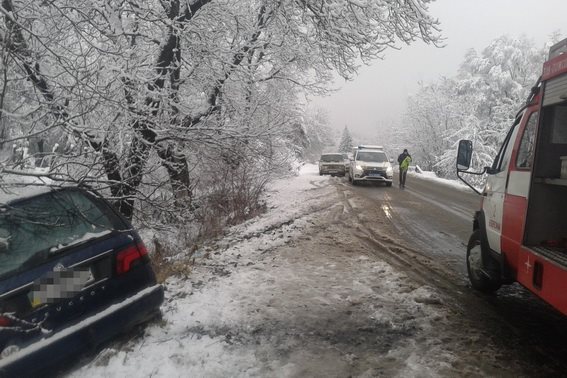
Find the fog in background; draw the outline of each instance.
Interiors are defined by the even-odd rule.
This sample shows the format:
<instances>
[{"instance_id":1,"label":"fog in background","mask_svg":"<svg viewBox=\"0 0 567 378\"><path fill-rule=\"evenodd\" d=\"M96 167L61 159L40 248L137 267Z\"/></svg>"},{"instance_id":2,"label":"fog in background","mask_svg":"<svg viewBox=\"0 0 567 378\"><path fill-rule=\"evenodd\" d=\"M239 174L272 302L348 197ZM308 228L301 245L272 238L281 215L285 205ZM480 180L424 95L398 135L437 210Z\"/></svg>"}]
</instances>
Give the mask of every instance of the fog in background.
<instances>
[{"instance_id":1,"label":"fog in background","mask_svg":"<svg viewBox=\"0 0 567 378\"><path fill-rule=\"evenodd\" d=\"M401 50L387 50L383 60L374 61L371 66L362 66L355 80L348 82L338 78L334 86L341 89L327 97L312 98L312 106L324 108L328 113L330 126L340 132L346 125L355 137L373 139L379 135L380 129L401 122L406 106L406 98L417 89L419 81L430 82L444 76L455 76L467 50L473 48L479 51L483 49L493 40L504 34L514 37L524 35L538 44L546 43L554 31L561 31L562 38L566 32L565 17L567 13L567 0L544 0L540 1L526 0L439 0L430 5L430 14L441 22L442 34L445 38L445 47L441 48L417 42L409 46L403 45Z\"/></svg>"}]
</instances>

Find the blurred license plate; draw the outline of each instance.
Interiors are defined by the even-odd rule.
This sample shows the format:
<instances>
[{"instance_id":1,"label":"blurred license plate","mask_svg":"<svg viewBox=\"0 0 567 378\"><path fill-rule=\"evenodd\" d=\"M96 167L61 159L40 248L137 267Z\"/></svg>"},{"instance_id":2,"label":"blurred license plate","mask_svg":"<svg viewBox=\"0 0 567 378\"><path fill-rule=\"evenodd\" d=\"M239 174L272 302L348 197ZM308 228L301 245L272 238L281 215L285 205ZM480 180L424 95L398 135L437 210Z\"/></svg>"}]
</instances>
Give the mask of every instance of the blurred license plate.
<instances>
[{"instance_id":1,"label":"blurred license plate","mask_svg":"<svg viewBox=\"0 0 567 378\"><path fill-rule=\"evenodd\" d=\"M372 173L368 175L371 177L382 177L382 175L380 174Z\"/></svg>"},{"instance_id":2,"label":"blurred license plate","mask_svg":"<svg viewBox=\"0 0 567 378\"><path fill-rule=\"evenodd\" d=\"M58 302L59 300L73 297L77 294L86 286L95 281L94 277L90 268L86 269L68 270L54 271L49 273L41 278L34 284L33 289L29 295L30 302L33 308L46 304Z\"/></svg>"}]
</instances>

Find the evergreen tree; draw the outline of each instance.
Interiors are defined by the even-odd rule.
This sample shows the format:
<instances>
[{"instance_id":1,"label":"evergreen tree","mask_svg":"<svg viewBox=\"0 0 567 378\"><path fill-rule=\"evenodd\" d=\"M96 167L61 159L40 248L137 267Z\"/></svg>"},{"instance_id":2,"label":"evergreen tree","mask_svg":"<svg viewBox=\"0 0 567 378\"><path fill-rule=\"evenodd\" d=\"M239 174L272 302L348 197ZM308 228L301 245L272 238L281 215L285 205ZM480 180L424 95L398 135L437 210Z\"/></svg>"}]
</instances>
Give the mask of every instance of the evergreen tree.
<instances>
[{"instance_id":1,"label":"evergreen tree","mask_svg":"<svg viewBox=\"0 0 567 378\"><path fill-rule=\"evenodd\" d=\"M349 128L345 126L342 135L338 150L340 151L338 152L346 153L350 152L353 146L353 142L352 138L348 129Z\"/></svg>"}]
</instances>

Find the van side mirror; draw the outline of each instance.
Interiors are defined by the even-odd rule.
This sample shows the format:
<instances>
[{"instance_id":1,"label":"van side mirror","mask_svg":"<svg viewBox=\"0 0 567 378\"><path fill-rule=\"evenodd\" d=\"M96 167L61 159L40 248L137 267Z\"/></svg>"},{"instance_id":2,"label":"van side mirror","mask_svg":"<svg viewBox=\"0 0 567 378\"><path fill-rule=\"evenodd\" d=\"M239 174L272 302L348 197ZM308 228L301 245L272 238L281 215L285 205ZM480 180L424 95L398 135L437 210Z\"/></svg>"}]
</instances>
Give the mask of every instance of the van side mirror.
<instances>
[{"instance_id":1,"label":"van side mirror","mask_svg":"<svg viewBox=\"0 0 567 378\"><path fill-rule=\"evenodd\" d=\"M486 168L479 172L473 172L468 170L470 167L472 156L473 146L472 141L468 140L460 140L458 148L456 165L457 171L457 177L468 186L475 192L480 195L482 194L481 192L463 178L460 174L461 173L471 174L476 175L483 175L487 170Z\"/></svg>"},{"instance_id":2,"label":"van side mirror","mask_svg":"<svg viewBox=\"0 0 567 378\"><path fill-rule=\"evenodd\" d=\"M494 169L491 167L484 167L484 172L490 175L492 175L496 174L500 172L498 169Z\"/></svg>"},{"instance_id":3,"label":"van side mirror","mask_svg":"<svg viewBox=\"0 0 567 378\"><path fill-rule=\"evenodd\" d=\"M467 171L470 167L472 156L473 146L472 141L468 140L460 140L459 143L457 155L457 171Z\"/></svg>"}]
</instances>

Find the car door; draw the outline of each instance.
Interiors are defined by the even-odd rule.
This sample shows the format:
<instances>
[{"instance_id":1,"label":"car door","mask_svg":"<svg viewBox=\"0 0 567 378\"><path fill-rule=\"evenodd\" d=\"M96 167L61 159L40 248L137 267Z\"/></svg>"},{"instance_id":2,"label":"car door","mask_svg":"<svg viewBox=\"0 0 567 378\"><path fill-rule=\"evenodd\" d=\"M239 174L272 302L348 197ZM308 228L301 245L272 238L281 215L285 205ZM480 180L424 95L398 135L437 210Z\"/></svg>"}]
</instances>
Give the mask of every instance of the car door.
<instances>
[{"instance_id":1,"label":"car door","mask_svg":"<svg viewBox=\"0 0 567 378\"><path fill-rule=\"evenodd\" d=\"M539 114L536 106L528 110L528 114L518 129L518 137L516 141L509 169L509 174L504 203L502 229L502 250L506 252L510 264L515 265L517 260L517 256L523 237L529 190L530 185L535 144L536 131Z\"/></svg>"},{"instance_id":2,"label":"car door","mask_svg":"<svg viewBox=\"0 0 567 378\"><path fill-rule=\"evenodd\" d=\"M519 117L509 131L493 164L492 168L487 180L483 194L484 198L483 203L483 207L485 218L487 239L491 249L499 253L502 251L502 225L504 213L504 203L509 174L509 168L514 144L518 131L518 125L521 118Z\"/></svg>"}]
</instances>

